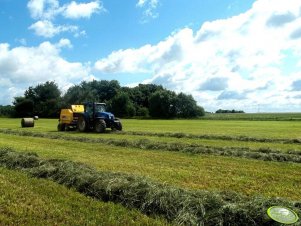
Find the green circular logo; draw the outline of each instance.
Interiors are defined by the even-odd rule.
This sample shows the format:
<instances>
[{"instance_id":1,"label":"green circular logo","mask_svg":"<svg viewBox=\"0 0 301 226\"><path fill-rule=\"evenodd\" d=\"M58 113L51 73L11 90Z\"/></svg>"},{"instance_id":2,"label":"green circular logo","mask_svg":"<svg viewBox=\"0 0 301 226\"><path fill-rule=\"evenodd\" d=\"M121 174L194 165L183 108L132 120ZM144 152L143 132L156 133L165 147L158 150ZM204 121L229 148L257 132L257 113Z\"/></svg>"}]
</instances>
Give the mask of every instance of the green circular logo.
<instances>
[{"instance_id":1,"label":"green circular logo","mask_svg":"<svg viewBox=\"0 0 301 226\"><path fill-rule=\"evenodd\" d=\"M298 215L292 210L286 207L276 206L271 206L267 211L268 216L275 221L284 224L291 224L296 223L299 219Z\"/></svg>"}]
</instances>

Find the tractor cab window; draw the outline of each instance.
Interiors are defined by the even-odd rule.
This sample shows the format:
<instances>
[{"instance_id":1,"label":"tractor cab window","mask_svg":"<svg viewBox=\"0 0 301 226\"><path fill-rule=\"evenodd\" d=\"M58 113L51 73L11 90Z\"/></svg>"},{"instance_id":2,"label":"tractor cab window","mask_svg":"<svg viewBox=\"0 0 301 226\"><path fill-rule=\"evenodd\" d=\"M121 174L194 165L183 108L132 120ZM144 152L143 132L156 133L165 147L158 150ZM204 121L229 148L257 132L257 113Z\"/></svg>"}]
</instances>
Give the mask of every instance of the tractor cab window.
<instances>
[{"instance_id":1,"label":"tractor cab window","mask_svg":"<svg viewBox=\"0 0 301 226\"><path fill-rule=\"evenodd\" d=\"M105 112L106 111L105 106L104 104L98 104L96 105L95 106L95 112Z\"/></svg>"}]
</instances>

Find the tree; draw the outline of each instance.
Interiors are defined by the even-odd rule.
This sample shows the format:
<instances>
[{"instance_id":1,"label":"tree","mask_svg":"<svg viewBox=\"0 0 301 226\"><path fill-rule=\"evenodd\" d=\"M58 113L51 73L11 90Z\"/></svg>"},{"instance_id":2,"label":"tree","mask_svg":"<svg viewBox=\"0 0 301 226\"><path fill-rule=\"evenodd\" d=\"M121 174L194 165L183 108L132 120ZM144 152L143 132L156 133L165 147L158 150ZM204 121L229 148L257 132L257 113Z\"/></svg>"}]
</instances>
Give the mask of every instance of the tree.
<instances>
[{"instance_id":1,"label":"tree","mask_svg":"<svg viewBox=\"0 0 301 226\"><path fill-rule=\"evenodd\" d=\"M148 108L144 107L137 106L136 115L137 116L145 118L148 118L149 116L149 112Z\"/></svg>"},{"instance_id":2,"label":"tree","mask_svg":"<svg viewBox=\"0 0 301 226\"><path fill-rule=\"evenodd\" d=\"M135 105L137 109L140 107L150 108L149 107L149 97L154 93L157 91L162 90L164 90L162 86L157 85L153 84L139 84L139 85L133 88L128 88L127 91L129 94L132 101Z\"/></svg>"},{"instance_id":3,"label":"tree","mask_svg":"<svg viewBox=\"0 0 301 226\"><path fill-rule=\"evenodd\" d=\"M181 93L177 95L176 102L176 111L177 117L184 118L191 118L199 116L199 110L196 102L192 96L191 95L187 95L183 93Z\"/></svg>"},{"instance_id":4,"label":"tree","mask_svg":"<svg viewBox=\"0 0 301 226\"><path fill-rule=\"evenodd\" d=\"M115 80L108 81L104 80L99 81L93 80L90 84L93 90L95 90L97 94L98 101L101 102L106 102L110 100L117 95L117 94L121 87L120 86L119 82Z\"/></svg>"},{"instance_id":5,"label":"tree","mask_svg":"<svg viewBox=\"0 0 301 226\"><path fill-rule=\"evenodd\" d=\"M119 117L130 117L135 116L144 117L167 118L172 118L176 117L183 118L190 118L204 115L204 108L197 106L196 102L191 95L187 95L183 93L177 94L172 91L164 89L162 86L151 84L140 84L134 88L126 87L120 87L119 83L115 80L109 81L104 80L98 81L94 80L88 82L84 81L69 88L62 98L61 93L56 83L52 81L48 81L44 84L40 84L34 87L30 86L24 93L24 97L15 97L14 106L17 116L32 116L37 115L41 117L58 117L60 108L69 108L73 104L82 104L86 102L102 102L107 103L110 110Z\"/></svg>"},{"instance_id":6,"label":"tree","mask_svg":"<svg viewBox=\"0 0 301 226\"><path fill-rule=\"evenodd\" d=\"M176 95L174 92L167 90L159 90L152 94L149 98L149 112L150 116L157 118L171 118L176 116L176 110L175 106L176 100Z\"/></svg>"},{"instance_id":7,"label":"tree","mask_svg":"<svg viewBox=\"0 0 301 226\"><path fill-rule=\"evenodd\" d=\"M32 117L33 115L34 104L33 100L29 99L27 99L24 97L17 97L13 98L15 99L13 103L17 118L18 117Z\"/></svg>"},{"instance_id":8,"label":"tree","mask_svg":"<svg viewBox=\"0 0 301 226\"><path fill-rule=\"evenodd\" d=\"M121 88L118 82L119 81L114 80L110 81L102 80L100 81L95 80L88 82L84 81L79 85L75 85L69 88L63 97L64 106L67 107L71 105L71 104L89 102L106 102L110 101L113 97L117 95Z\"/></svg>"},{"instance_id":9,"label":"tree","mask_svg":"<svg viewBox=\"0 0 301 226\"><path fill-rule=\"evenodd\" d=\"M79 85L75 85L69 88L62 98L63 104L63 105L65 108L69 108L72 104L80 104L86 102L92 102L90 101L98 102L97 94L95 90L91 89L91 88L87 82L83 82Z\"/></svg>"},{"instance_id":10,"label":"tree","mask_svg":"<svg viewBox=\"0 0 301 226\"><path fill-rule=\"evenodd\" d=\"M113 97L110 103L110 109L116 116L121 117L131 117L135 115L135 108L133 104L130 99L128 94L124 92L121 92L114 97Z\"/></svg>"},{"instance_id":11,"label":"tree","mask_svg":"<svg viewBox=\"0 0 301 226\"><path fill-rule=\"evenodd\" d=\"M61 93L56 83L52 81L48 81L43 84L39 84L35 87L29 87L24 93L24 97L19 97L15 98L14 107L15 105L16 114L19 116L29 116L38 115L42 117L57 117L60 107L60 95Z\"/></svg>"},{"instance_id":12,"label":"tree","mask_svg":"<svg viewBox=\"0 0 301 226\"><path fill-rule=\"evenodd\" d=\"M15 111L13 106L9 105L4 106L0 105L0 116L2 116L11 117L15 115Z\"/></svg>"},{"instance_id":13,"label":"tree","mask_svg":"<svg viewBox=\"0 0 301 226\"><path fill-rule=\"evenodd\" d=\"M218 113L216 114L221 113L245 113L245 112L241 110L237 110L231 109L233 110L226 110L220 109L218 110L214 113Z\"/></svg>"}]
</instances>

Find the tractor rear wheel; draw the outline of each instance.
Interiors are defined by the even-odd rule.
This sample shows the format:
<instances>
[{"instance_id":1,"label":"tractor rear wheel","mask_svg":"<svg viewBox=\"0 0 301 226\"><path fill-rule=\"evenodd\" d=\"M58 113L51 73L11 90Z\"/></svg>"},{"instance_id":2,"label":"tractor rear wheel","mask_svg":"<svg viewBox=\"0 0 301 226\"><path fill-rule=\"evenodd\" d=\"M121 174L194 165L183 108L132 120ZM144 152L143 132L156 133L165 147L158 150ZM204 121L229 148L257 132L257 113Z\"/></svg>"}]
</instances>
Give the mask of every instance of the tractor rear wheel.
<instances>
[{"instance_id":1,"label":"tractor rear wheel","mask_svg":"<svg viewBox=\"0 0 301 226\"><path fill-rule=\"evenodd\" d=\"M87 123L85 119L83 118L85 117L80 117L78 118L77 127L80 132L84 132L87 131Z\"/></svg>"},{"instance_id":2,"label":"tractor rear wheel","mask_svg":"<svg viewBox=\"0 0 301 226\"><path fill-rule=\"evenodd\" d=\"M100 119L101 120L97 120L95 124L95 132L100 133L104 133L106 128L106 124L104 120Z\"/></svg>"}]
</instances>

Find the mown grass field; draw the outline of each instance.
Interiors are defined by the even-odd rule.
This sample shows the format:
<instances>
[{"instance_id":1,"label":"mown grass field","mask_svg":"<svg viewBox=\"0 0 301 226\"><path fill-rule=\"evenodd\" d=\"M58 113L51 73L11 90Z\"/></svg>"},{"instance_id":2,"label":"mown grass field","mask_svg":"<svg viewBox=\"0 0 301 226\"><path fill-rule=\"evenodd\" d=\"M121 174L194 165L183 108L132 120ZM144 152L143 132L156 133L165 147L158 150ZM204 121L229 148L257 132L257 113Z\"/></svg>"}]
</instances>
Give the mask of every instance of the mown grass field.
<instances>
[{"instance_id":1,"label":"mown grass field","mask_svg":"<svg viewBox=\"0 0 301 226\"><path fill-rule=\"evenodd\" d=\"M0 221L1 225L90 225L129 225L133 224L154 225L169 225L163 220L158 220L147 217L135 210L129 210L118 204L100 202L80 194L63 186L48 180L38 179L29 177L23 173L0 168Z\"/></svg>"},{"instance_id":2,"label":"mown grass field","mask_svg":"<svg viewBox=\"0 0 301 226\"><path fill-rule=\"evenodd\" d=\"M300 121L301 119L301 114L299 113L234 113L236 114L230 113L220 113L222 114L207 113L204 119L223 120L254 120L259 121L257 120L266 121Z\"/></svg>"},{"instance_id":3,"label":"mown grass field","mask_svg":"<svg viewBox=\"0 0 301 226\"><path fill-rule=\"evenodd\" d=\"M260 121L238 120L123 120L124 132L120 133L107 131L105 134L81 133L75 131L61 132L56 132L57 120L51 119L41 119L37 121L34 128L21 128L19 119L0 119L0 148L10 147L19 152L26 153L32 152L36 153L43 159L61 159L84 163L101 171L119 172L147 177L151 180L189 190L205 190L215 192L233 192L251 197L280 197L287 200L300 201L301 193L301 163L298 156L301 156L301 121ZM167 224L166 220L149 218L134 210L129 210L115 204L109 204L91 199L51 182L39 179L28 178L25 174L1 168L0 182L3 186L2 191L5 195L0 201L0 223L5 224L16 216L25 224L32 224L39 222L51 225L58 224L74 225L73 222L89 222L86 224L96 225L103 220L103 225L163 225ZM38 216L38 208L46 212L53 205L58 205L61 211L69 214L51 213L43 218ZM19 206L15 203L21 198L28 204L33 198L39 207ZM5 187L11 186L24 187L25 196L18 192L6 191ZM94 216L94 208L105 208L110 209L104 215ZM70 208L85 202L82 208L75 208L77 212L72 215ZM62 188L71 195L64 195L64 200L60 200ZM42 188L53 186L52 192L44 192ZM194 150L206 147L206 154ZM266 155L277 155L277 158L266 158ZM172 149L178 146L186 151ZM31 220L27 223L28 213ZM225 151L220 154L221 148ZM255 155L246 155L250 152ZM75 202L76 195L79 201ZM38 201L47 199L43 202Z\"/></svg>"}]
</instances>

